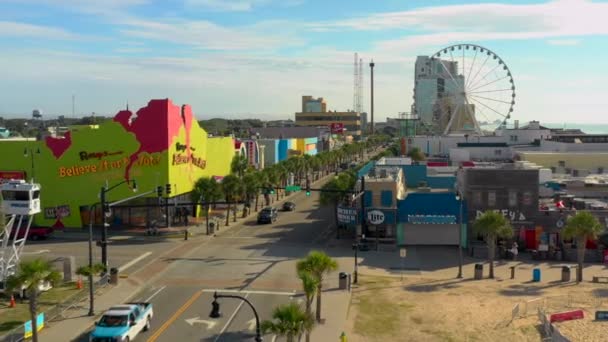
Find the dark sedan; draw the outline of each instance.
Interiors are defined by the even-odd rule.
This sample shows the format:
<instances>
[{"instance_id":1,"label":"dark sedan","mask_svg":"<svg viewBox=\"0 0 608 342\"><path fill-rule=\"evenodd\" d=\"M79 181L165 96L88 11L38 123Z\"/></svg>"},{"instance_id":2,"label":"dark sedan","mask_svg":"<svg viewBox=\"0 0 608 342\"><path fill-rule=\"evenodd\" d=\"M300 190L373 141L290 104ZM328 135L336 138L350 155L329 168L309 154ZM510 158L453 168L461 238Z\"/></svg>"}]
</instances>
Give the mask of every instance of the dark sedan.
<instances>
[{"instance_id":1,"label":"dark sedan","mask_svg":"<svg viewBox=\"0 0 608 342\"><path fill-rule=\"evenodd\" d=\"M282 210L285 211L295 211L296 207L295 203L291 202L285 202L282 207Z\"/></svg>"},{"instance_id":2,"label":"dark sedan","mask_svg":"<svg viewBox=\"0 0 608 342\"><path fill-rule=\"evenodd\" d=\"M257 222L258 224L263 223L272 223L276 221L278 216L277 209L270 207L266 207L260 211L257 218Z\"/></svg>"}]
</instances>

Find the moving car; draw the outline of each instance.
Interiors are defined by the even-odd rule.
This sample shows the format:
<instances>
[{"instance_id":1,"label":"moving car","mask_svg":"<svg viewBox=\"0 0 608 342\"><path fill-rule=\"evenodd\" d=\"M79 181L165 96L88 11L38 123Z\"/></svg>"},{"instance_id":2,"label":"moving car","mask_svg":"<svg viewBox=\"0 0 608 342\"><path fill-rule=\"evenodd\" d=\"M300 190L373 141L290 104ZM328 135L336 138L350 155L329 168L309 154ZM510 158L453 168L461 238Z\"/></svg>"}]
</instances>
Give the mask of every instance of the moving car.
<instances>
[{"instance_id":1,"label":"moving car","mask_svg":"<svg viewBox=\"0 0 608 342\"><path fill-rule=\"evenodd\" d=\"M259 212L257 219L257 223L272 223L276 221L278 216L278 213L276 208L270 207L266 207Z\"/></svg>"},{"instance_id":2,"label":"moving car","mask_svg":"<svg viewBox=\"0 0 608 342\"><path fill-rule=\"evenodd\" d=\"M295 211L296 207L295 203L291 202L285 202L282 207L283 211Z\"/></svg>"},{"instance_id":3,"label":"moving car","mask_svg":"<svg viewBox=\"0 0 608 342\"><path fill-rule=\"evenodd\" d=\"M114 306L104 313L100 320L95 324L95 328L88 339L92 342L121 342L132 341L140 332L149 330L151 326L151 320L153 316L153 309L151 303L143 302L137 302Z\"/></svg>"},{"instance_id":4,"label":"moving car","mask_svg":"<svg viewBox=\"0 0 608 342\"><path fill-rule=\"evenodd\" d=\"M27 239L35 241L43 239L47 239L53 232L53 228L45 227L31 226L27 235ZM25 236L25 226L19 229L17 234L17 238L20 239ZM11 233L11 237L14 237L15 233L15 229L13 229Z\"/></svg>"}]
</instances>

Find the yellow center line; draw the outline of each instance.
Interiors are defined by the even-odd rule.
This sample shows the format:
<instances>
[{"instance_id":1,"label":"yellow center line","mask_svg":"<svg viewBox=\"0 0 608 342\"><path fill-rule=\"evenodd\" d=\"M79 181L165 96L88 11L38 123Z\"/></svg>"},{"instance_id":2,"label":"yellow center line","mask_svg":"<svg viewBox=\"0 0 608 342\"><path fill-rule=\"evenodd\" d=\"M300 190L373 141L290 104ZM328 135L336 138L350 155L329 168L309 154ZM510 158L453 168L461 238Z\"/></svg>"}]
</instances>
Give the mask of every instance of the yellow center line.
<instances>
[{"instance_id":1,"label":"yellow center line","mask_svg":"<svg viewBox=\"0 0 608 342\"><path fill-rule=\"evenodd\" d=\"M161 334L186 310L203 294L204 290L199 290L170 317L146 342L152 342L156 341Z\"/></svg>"}]
</instances>

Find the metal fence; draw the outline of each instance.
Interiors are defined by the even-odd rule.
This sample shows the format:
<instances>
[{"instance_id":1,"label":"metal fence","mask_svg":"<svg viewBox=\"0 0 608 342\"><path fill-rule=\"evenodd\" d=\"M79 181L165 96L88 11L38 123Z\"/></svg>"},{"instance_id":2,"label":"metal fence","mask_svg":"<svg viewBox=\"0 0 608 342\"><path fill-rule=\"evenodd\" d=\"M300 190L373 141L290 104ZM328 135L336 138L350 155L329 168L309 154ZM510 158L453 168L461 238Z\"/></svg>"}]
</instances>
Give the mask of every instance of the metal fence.
<instances>
[{"instance_id":1,"label":"metal fence","mask_svg":"<svg viewBox=\"0 0 608 342\"><path fill-rule=\"evenodd\" d=\"M537 312L539 320L541 324L543 336L543 341L560 342L570 342L570 340L563 336L559 331L559 329L548 320L545 311L539 308Z\"/></svg>"}]
</instances>

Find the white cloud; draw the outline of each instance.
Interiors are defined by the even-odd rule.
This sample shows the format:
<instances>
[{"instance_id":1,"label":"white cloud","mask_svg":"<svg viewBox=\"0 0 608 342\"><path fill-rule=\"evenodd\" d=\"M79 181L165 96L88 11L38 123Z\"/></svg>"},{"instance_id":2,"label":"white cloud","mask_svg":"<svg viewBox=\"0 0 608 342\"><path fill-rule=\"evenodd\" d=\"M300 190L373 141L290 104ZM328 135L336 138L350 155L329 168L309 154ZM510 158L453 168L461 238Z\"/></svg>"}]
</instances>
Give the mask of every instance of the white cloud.
<instances>
[{"instance_id":1,"label":"white cloud","mask_svg":"<svg viewBox=\"0 0 608 342\"><path fill-rule=\"evenodd\" d=\"M235 12L250 11L258 7L266 6L271 4L275 4L282 7L291 7L299 5L303 3L303 0L285 0L281 1L265 0L185 0L185 6L192 8L199 8L211 11L228 11Z\"/></svg>"},{"instance_id":2,"label":"white cloud","mask_svg":"<svg viewBox=\"0 0 608 342\"><path fill-rule=\"evenodd\" d=\"M580 44L580 40L574 39L550 39L552 40L547 40L548 45L565 46L575 46Z\"/></svg>"},{"instance_id":3,"label":"white cloud","mask_svg":"<svg viewBox=\"0 0 608 342\"><path fill-rule=\"evenodd\" d=\"M605 23L605 19L608 15L608 3L602 3L583 0L558 0L540 4L518 5L493 3L441 6L420 8L408 11L374 14L369 16L333 22L317 23L308 25L314 30L410 30L416 32L437 32L459 34L467 33L471 35L475 34L484 39L520 39L567 36L600 35L608 35L608 27Z\"/></svg>"},{"instance_id":4,"label":"white cloud","mask_svg":"<svg viewBox=\"0 0 608 342\"><path fill-rule=\"evenodd\" d=\"M0 37L4 36L11 37L17 37L40 38L56 40L70 40L79 39L80 36L67 31L61 28L46 26L34 25L25 23L4 21L0 21Z\"/></svg>"}]
</instances>

